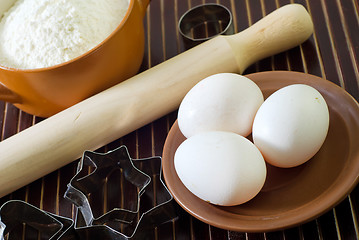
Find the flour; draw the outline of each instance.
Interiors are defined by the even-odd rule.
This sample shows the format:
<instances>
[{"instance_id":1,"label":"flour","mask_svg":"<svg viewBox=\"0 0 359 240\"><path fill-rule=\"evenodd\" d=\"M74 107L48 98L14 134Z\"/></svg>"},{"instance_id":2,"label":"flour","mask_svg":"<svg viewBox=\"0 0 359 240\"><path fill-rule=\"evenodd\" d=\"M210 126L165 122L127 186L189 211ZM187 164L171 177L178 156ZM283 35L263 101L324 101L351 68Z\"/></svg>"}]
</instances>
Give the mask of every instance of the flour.
<instances>
[{"instance_id":1,"label":"flour","mask_svg":"<svg viewBox=\"0 0 359 240\"><path fill-rule=\"evenodd\" d=\"M112 33L122 20L125 15L129 5L129 0L18 0L3 16L0 23L0 65L10 67L22 69L29 69L46 67L65 62L77 57L96 46Z\"/></svg>"}]
</instances>

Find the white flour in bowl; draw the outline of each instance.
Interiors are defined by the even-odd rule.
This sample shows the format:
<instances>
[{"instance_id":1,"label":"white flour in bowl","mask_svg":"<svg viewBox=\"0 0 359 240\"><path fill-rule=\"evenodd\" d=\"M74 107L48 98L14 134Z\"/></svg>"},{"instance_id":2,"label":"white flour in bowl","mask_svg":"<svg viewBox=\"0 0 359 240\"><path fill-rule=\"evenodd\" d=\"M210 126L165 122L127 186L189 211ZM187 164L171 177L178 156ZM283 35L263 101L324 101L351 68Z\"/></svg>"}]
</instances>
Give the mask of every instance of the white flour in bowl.
<instances>
[{"instance_id":1,"label":"white flour in bowl","mask_svg":"<svg viewBox=\"0 0 359 240\"><path fill-rule=\"evenodd\" d=\"M79 56L94 47L101 42L112 33L122 20L125 15L129 5L129 0L18 0L3 16L0 23L0 65L8 67L23 69L31 69L51 66L65 62Z\"/></svg>"}]
</instances>

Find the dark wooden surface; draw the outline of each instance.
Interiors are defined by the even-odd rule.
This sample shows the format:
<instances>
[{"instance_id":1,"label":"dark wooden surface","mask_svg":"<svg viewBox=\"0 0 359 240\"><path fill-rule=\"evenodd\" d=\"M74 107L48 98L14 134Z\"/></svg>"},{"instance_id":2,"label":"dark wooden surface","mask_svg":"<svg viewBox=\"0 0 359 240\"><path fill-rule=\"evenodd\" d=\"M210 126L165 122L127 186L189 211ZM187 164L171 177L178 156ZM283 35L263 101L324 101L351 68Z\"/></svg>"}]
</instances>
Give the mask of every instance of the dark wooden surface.
<instances>
[{"instance_id":1,"label":"dark wooden surface","mask_svg":"<svg viewBox=\"0 0 359 240\"><path fill-rule=\"evenodd\" d=\"M235 32L239 32L251 25L268 13L283 5L295 2L304 5L312 16L315 28L314 36L300 46L272 57L263 60L249 67L244 74L270 70L291 70L303 72L323 77L344 88L357 100L359 100L359 5L358 0L216 0L152 0L148 9L144 22L146 30L146 50L141 71L148 69L184 51L184 46L177 30L177 22L181 15L190 8L199 4L211 2L221 3L229 8L233 12ZM352 193L337 206L323 215L312 221L299 226L281 231L266 233L248 233L227 231L205 224L184 213L179 219L164 228L159 228L154 236L158 239L193 239L204 240L208 239L221 240L228 239L233 240L320 239L358 239L359 189L357 186ZM67 184L75 172L77 162L74 158L74 162L0 199L0 205L11 199L24 200L44 210L67 217L74 217L74 206L62 197L66 189ZM132 158L144 158L152 156L161 156L164 142L169 129L176 118L175 111L98 150L104 152L114 149L121 145L126 145ZM10 104L0 101L0 114L1 140L5 139L42 120L18 110ZM170 78L172 73L167 73Z\"/></svg>"}]
</instances>

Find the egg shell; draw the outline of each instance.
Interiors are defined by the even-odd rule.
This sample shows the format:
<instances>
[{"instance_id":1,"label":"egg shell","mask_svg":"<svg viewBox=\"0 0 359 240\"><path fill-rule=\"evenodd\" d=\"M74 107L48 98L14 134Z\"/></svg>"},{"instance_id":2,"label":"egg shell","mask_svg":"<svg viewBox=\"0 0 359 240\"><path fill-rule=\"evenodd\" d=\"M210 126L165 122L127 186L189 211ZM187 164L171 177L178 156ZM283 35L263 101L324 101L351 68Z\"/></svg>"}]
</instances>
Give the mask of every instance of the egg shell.
<instances>
[{"instance_id":1,"label":"egg shell","mask_svg":"<svg viewBox=\"0 0 359 240\"><path fill-rule=\"evenodd\" d=\"M232 73L220 73L208 77L199 82L186 94L180 105L178 113L178 124L180 129L184 136L188 138L198 133L206 131L228 131L237 133L243 136L248 136L252 129L253 120L256 112L265 99L260 89L252 80L240 75Z\"/></svg>"},{"instance_id":2,"label":"egg shell","mask_svg":"<svg viewBox=\"0 0 359 240\"><path fill-rule=\"evenodd\" d=\"M318 152L325 140L329 126L329 114L328 107L325 100L319 92L313 87L303 84L294 84L280 89L267 98L259 109L254 120L252 134L254 143L259 149L263 155L265 160L272 165L285 168L297 166L304 163L310 159Z\"/></svg>"},{"instance_id":3,"label":"egg shell","mask_svg":"<svg viewBox=\"0 0 359 240\"><path fill-rule=\"evenodd\" d=\"M230 206L241 204L248 201L258 194L264 184L266 176L266 167L265 162L259 150L247 139L235 133L215 131L213 132L204 132L187 139L180 145L175 153L174 160L174 165L179 178L189 191L203 200L217 205Z\"/></svg>"}]
</instances>

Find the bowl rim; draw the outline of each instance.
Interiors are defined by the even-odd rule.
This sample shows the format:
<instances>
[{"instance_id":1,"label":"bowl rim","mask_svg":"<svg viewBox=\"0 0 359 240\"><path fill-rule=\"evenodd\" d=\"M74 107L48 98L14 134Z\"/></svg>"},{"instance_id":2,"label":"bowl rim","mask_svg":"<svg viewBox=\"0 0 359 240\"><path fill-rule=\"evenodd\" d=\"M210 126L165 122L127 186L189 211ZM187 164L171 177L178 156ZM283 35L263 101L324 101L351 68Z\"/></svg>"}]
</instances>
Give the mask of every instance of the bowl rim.
<instances>
[{"instance_id":1,"label":"bowl rim","mask_svg":"<svg viewBox=\"0 0 359 240\"><path fill-rule=\"evenodd\" d=\"M354 152L354 156L350 155L351 158L358 159L350 162L355 165L349 168L350 172L343 173L343 169L329 187L318 196L309 202L293 209L281 213L263 216L246 216L224 211L222 207L212 205L203 201L203 204L208 204L213 211L219 210L226 215L223 216L237 219L240 216L241 225L236 224L224 223L219 220L208 219L201 214L187 206L186 202L182 199L180 195L169 182L171 177L170 174L177 174L173 171L169 172L169 162L174 160L168 160L170 153L170 144L179 129L177 119L169 131L163 150L163 175L169 189L177 203L189 213L198 219L206 223L220 228L234 231L255 232L261 232L281 230L299 225L312 220L323 214L344 200L347 196L355 187L359 181L359 150ZM245 77L273 74L273 72L283 77L290 75L296 75L304 80L304 82L310 82L315 81L326 88L333 89L335 92L340 93L355 107L356 124L359 125L359 104L353 97L342 88L335 84L325 79L312 75L304 73L291 71L269 71L249 74ZM348 137L351 138L355 137L355 134L348 131ZM353 154L354 150L350 150L348 154Z\"/></svg>"}]
</instances>

